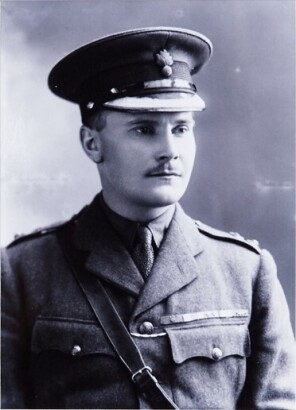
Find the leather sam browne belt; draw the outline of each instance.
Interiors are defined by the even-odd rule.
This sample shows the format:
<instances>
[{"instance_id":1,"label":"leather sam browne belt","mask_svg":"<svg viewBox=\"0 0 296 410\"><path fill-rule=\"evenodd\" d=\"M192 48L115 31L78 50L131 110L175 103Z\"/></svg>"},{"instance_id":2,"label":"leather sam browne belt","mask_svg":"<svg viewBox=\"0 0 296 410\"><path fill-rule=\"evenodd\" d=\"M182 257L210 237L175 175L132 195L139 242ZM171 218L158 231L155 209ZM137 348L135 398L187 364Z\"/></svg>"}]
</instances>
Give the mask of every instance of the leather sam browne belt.
<instances>
[{"instance_id":1,"label":"leather sam browne belt","mask_svg":"<svg viewBox=\"0 0 296 410\"><path fill-rule=\"evenodd\" d=\"M162 388L153 374L151 368L146 365L140 352L123 322L116 309L100 281L95 277L85 270L77 253L74 249L71 242L73 223L69 222L58 233L59 242L65 256L71 268L73 274L92 309L98 321L112 345L118 356L123 363L130 372L132 381L138 386L140 392L148 402L154 409L178 409L177 405L171 399Z\"/></svg>"}]
</instances>

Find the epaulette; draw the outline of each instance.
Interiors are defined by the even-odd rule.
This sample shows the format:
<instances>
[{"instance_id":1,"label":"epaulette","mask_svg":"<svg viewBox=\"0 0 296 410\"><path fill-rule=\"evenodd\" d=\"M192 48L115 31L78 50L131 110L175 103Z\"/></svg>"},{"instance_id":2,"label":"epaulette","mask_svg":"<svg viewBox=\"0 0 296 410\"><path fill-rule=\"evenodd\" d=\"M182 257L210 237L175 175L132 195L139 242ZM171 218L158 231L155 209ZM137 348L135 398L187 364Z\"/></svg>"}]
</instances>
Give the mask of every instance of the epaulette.
<instances>
[{"instance_id":1,"label":"epaulette","mask_svg":"<svg viewBox=\"0 0 296 410\"><path fill-rule=\"evenodd\" d=\"M26 241L29 240L33 239L49 234L62 228L68 224L75 221L76 217L76 214L75 216L70 219L70 220L58 222L47 226L42 228L38 228L31 232L32 233L24 234L19 234L15 235L13 241L7 245L7 248L9 248L16 245Z\"/></svg>"},{"instance_id":2,"label":"epaulette","mask_svg":"<svg viewBox=\"0 0 296 410\"><path fill-rule=\"evenodd\" d=\"M195 223L200 232L209 237L213 238L217 238L218 240L227 241L243 246L259 254L261 254L261 250L259 246L259 244L257 240L252 240L246 239L242 236L239 234L235 232L230 232L228 233L211 227L199 221L195 221Z\"/></svg>"}]
</instances>

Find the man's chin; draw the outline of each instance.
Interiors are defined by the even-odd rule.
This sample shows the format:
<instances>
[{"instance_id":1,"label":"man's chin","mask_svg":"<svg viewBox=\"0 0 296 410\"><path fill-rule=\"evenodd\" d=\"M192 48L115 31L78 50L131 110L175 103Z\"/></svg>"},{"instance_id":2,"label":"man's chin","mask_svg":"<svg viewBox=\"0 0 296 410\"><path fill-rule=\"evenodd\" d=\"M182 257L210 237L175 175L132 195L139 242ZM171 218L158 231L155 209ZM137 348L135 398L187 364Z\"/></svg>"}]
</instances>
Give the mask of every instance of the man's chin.
<instances>
[{"instance_id":1,"label":"man's chin","mask_svg":"<svg viewBox=\"0 0 296 410\"><path fill-rule=\"evenodd\" d=\"M145 201L148 206L153 207L163 207L171 205L179 201L182 196L183 196L184 192L184 190L176 189L171 188L173 187L163 187L160 189L155 190L151 191L147 196L147 192L143 198L143 199L147 200Z\"/></svg>"}]
</instances>

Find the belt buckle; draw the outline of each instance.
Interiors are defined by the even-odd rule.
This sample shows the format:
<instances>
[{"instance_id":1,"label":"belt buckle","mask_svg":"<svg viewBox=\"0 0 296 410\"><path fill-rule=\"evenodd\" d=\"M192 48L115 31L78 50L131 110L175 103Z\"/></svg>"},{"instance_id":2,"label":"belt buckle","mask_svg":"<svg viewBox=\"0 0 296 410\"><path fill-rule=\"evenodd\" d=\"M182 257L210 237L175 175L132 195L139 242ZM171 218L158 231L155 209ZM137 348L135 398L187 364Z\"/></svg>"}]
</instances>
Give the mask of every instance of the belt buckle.
<instances>
[{"instance_id":1,"label":"belt buckle","mask_svg":"<svg viewBox=\"0 0 296 410\"><path fill-rule=\"evenodd\" d=\"M148 366L144 366L144 367L140 369L133 374L131 378L134 383L140 384L141 382L140 380L142 375L144 375L144 372L147 372L148 376L155 382L157 382L157 380L152 374L152 369ZM138 381L137 379L138 376Z\"/></svg>"}]
</instances>

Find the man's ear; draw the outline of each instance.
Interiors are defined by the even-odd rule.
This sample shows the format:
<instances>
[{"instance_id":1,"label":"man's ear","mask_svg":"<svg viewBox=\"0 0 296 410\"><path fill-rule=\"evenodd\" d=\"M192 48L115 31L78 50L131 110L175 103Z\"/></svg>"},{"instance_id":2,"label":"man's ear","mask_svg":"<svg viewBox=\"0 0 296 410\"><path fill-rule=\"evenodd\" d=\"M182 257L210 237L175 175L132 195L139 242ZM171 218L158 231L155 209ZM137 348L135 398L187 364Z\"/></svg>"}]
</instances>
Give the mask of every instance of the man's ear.
<instances>
[{"instance_id":1,"label":"man's ear","mask_svg":"<svg viewBox=\"0 0 296 410\"><path fill-rule=\"evenodd\" d=\"M80 140L83 148L87 156L94 162L98 164L98 163L102 162L102 159L101 144L99 132L88 127L84 125L82 125L80 129Z\"/></svg>"}]
</instances>

